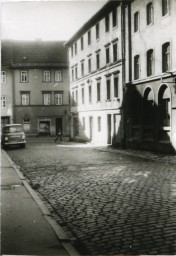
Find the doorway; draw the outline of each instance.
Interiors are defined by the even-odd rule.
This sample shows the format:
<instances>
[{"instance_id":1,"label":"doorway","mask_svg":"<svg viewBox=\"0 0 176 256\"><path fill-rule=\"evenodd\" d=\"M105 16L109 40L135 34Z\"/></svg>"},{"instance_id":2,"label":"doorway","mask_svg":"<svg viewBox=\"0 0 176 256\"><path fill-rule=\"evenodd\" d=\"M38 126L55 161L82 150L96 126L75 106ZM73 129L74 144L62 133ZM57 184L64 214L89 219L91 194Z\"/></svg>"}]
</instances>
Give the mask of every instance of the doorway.
<instances>
[{"instance_id":1,"label":"doorway","mask_svg":"<svg viewBox=\"0 0 176 256\"><path fill-rule=\"evenodd\" d=\"M93 116L89 117L89 121L90 133L90 139L92 142L93 134L93 117L91 117Z\"/></svg>"},{"instance_id":2,"label":"doorway","mask_svg":"<svg viewBox=\"0 0 176 256\"><path fill-rule=\"evenodd\" d=\"M79 132L78 118L76 117L74 117L73 120L73 134L74 138L76 136L78 136Z\"/></svg>"},{"instance_id":3,"label":"doorway","mask_svg":"<svg viewBox=\"0 0 176 256\"><path fill-rule=\"evenodd\" d=\"M111 122L111 114L108 114L107 117L107 144L111 144L112 142L111 129L112 131Z\"/></svg>"},{"instance_id":4,"label":"doorway","mask_svg":"<svg viewBox=\"0 0 176 256\"><path fill-rule=\"evenodd\" d=\"M62 135L62 118L56 118L56 134L58 134L58 130L60 130Z\"/></svg>"}]
</instances>

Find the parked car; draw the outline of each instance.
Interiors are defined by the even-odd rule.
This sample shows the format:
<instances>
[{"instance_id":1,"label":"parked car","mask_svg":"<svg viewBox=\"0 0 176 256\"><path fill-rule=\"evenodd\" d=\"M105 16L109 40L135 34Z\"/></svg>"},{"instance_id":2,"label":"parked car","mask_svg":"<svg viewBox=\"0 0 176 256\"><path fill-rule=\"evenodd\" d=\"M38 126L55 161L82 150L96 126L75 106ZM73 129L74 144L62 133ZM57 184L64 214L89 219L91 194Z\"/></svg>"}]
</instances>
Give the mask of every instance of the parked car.
<instances>
[{"instance_id":1,"label":"parked car","mask_svg":"<svg viewBox=\"0 0 176 256\"><path fill-rule=\"evenodd\" d=\"M1 140L2 146L4 148L11 145L19 145L24 148L26 143L26 137L23 128L21 124L8 124L10 125L5 125L2 130Z\"/></svg>"}]
</instances>

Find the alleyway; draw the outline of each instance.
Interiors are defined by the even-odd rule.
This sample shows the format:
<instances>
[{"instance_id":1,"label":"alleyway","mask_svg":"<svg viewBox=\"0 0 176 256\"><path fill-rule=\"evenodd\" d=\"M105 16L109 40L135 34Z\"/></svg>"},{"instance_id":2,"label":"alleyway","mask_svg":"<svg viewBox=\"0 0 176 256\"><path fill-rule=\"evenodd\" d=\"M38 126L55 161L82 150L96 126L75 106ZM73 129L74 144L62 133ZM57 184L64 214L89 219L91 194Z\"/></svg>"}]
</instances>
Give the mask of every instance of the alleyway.
<instances>
[{"instance_id":1,"label":"alleyway","mask_svg":"<svg viewBox=\"0 0 176 256\"><path fill-rule=\"evenodd\" d=\"M37 140L27 142L26 149L10 149L6 151L21 169L30 181L33 188L40 194L54 217L67 233L80 253L89 255L136 254L176 254L176 165L157 161L147 160L137 157L121 154L117 151L106 151L101 148L92 147L88 147L84 144L69 143L55 144L52 140L38 142Z\"/></svg>"}]
</instances>

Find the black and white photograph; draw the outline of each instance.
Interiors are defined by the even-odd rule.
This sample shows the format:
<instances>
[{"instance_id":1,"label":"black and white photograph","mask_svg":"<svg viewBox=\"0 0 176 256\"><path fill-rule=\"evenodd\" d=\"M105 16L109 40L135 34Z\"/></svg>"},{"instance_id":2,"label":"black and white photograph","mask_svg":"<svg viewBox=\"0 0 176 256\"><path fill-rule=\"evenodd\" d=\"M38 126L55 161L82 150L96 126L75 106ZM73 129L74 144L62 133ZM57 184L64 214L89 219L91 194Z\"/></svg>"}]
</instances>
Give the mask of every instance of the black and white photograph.
<instances>
[{"instance_id":1,"label":"black and white photograph","mask_svg":"<svg viewBox=\"0 0 176 256\"><path fill-rule=\"evenodd\" d=\"M1 0L1 255L50 256L147 256L176 255L176 0L20 0Z\"/></svg>"}]
</instances>

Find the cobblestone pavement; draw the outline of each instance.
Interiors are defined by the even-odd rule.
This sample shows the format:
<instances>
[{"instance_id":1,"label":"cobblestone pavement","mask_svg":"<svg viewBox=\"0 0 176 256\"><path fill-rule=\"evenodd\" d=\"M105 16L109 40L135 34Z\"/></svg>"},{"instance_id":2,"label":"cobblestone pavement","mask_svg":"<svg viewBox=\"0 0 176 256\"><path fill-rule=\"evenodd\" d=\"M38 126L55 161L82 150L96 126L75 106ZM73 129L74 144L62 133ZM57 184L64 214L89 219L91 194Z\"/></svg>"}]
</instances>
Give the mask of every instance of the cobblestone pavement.
<instances>
[{"instance_id":1,"label":"cobblestone pavement","mask_svg":"<svg viewBox=\"0 0 176 256\"><path fill-rule=\"evenodd\" d=\"M83 144L65 143L57 145L52 142L28 142L26 149L11 149L7 151L12 158L31 182L33 188L37 190L49 208L52 214L68 234L79 251L83 254L89 255L140 254L151 254L155 255L160 254L176 254L176 164L149 160L124 154L117 150L109 150L106 148L87 146Z\"/></svg>"}]
</instances>

